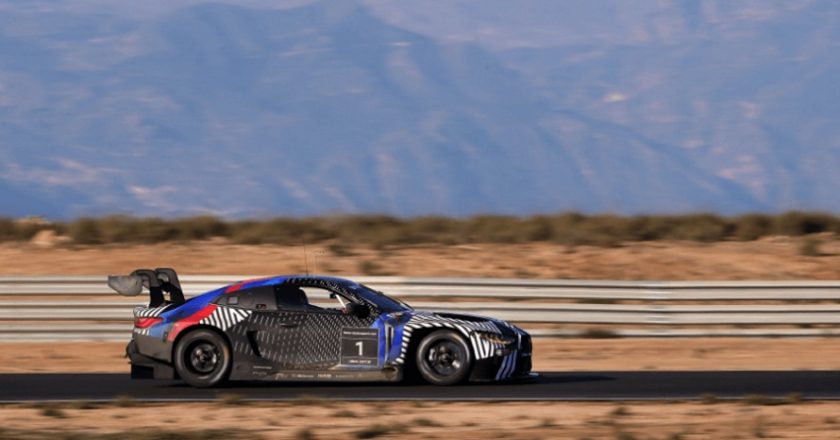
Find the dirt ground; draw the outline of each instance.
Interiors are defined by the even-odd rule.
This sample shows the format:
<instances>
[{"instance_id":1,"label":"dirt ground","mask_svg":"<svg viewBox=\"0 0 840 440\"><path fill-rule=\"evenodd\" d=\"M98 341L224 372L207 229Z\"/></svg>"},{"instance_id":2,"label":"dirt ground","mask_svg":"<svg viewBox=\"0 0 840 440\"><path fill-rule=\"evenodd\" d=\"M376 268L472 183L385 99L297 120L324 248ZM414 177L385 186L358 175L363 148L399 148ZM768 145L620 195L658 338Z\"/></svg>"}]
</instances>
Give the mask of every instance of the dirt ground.
<instances>
[{"instance_id":1,"label":"dirt ground","mask_svg":"<svg viewBox=\"0 0 840 440\"><path fill-rule=\"evenodd\" d=\"M690 339L536 339L534 343L534 371L563 371L720 370L840 370L840 339L824 338L780 339L766 338L694 338ZM124 354L125 343L96 342L40 343L9 342L0 344L0 373L43 372L128 372L128 366Z\"/></svg>"},{"instance_id":2,"label":"dirt ground","mask_svg":"<svg viewBox=\"0 0 840 440\"><path fill-rule=\"evenodd\" d=\"M464 439L614 439L618 440L651 439L739 439L762 438L787 439L835 439L840 426L840 402L799 403L794 399L776 402L784 405L768 405L746 400L740 403L647 403L627 402L619 404L599 403L469 403L379 402L375 403L335 402L309 399L288 403L244 403L229 395L218 402L163 405L146 404L137 406L128 400L105 406L82 403L43 405L0 405L0 438L59 440L66 439L205 439L359 439L382 438Z\"/></svg>"},{"instance_id":3,"label":"dirt ground","mask_svg":"<svg viewBox=\"0 0 840 440\"><path fill-rule=\"evenodd\" d=\"M455 245L420 245L379 249L320 244L308 246L309 272L345 275L382 275L596 279L635 280L730 280L749 279L778 280L782 279L829 280L840 279L840 242L832 237L822 237L818 256L800 255L803 238L773 237L751 242L732 241L713 243L679 242L639 242L611 248L584 246L573 247L549 243ZM173 267L183 274L264 274L303 273L305 269L303 248L268 245L233 245L220 240L178 244L78 246L41 246L34 244L0 244L0 275L100 275L108 273L126 273L138 267Z\"/></svg>"}]
</instances>

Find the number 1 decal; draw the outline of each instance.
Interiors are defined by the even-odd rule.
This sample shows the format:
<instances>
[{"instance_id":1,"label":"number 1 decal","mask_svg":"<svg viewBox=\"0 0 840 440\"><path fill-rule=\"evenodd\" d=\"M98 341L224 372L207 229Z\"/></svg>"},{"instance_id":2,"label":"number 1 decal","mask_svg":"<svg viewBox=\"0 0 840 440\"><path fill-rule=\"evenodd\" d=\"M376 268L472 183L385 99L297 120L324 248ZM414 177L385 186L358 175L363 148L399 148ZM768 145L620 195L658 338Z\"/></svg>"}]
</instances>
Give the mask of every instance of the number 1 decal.
<instances>
[{"instance_id":1,"label":"number 1 decal","mask_svg":"<svg viewBox=\"0 0 840 440\"><path fill-rule=\"evenodd\" d=\"M379 330L375 328L343 328L341 336L340 365L366 366L370 366L374 367L378 365L379 335Z\"/></svg>"}]
</instances>

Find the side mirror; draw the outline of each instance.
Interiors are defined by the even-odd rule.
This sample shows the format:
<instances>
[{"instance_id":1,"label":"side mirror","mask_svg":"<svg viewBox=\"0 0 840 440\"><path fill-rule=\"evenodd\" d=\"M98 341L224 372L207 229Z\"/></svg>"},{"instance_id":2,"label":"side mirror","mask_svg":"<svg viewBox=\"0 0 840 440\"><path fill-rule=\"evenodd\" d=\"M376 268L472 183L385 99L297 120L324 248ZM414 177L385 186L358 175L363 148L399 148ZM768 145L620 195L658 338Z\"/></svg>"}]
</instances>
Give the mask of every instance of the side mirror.
<instances>
[{"instance_id":1,"label":"side mirror","mask_svg":"<svg viewBox=\"0 0 840 440\"><path fill-rule=\"evenodd\" d=\"M348 303L345 307L347 314L355 316L359 318L366 318L369 313L369 309L365 306L361 304L355 303Z\"/></svg>"}]
</instances>

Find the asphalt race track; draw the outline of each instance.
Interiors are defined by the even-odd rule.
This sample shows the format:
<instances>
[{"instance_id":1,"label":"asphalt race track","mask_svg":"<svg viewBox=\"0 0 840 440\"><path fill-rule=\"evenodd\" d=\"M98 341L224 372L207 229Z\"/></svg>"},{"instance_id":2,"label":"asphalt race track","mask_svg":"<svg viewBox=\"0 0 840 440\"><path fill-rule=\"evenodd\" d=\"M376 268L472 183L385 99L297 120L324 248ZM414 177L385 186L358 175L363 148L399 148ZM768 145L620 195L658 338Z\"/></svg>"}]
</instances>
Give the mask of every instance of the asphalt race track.
<instances>
[{"instance_id":1,"label":"asphalt race track","mask_svg":"<svg viewBox=\"0 0 840 440\"><path fill-rule=\"evenodd\" d=\"M233 383L216 389L194 389L179 382L150 380L131 380L127 374L0 374L0 402L51 400L108 400L123 396L150 401L192 401L217 399L219 395L235 393L245 399L264 400L291 400L304 397L338 400L497 400L504 401L527 400L642 400L693 399L705 394L712 394L720 398L740 398L750 394L781 397L800 392L804 399L840 399L840 372L830 371L741 371L737 372L598 372L576 373L545 372L537 379L525 383L471 384L452 387L372 383L368 384L304 383Z\"/></svg>"}]
</instances>

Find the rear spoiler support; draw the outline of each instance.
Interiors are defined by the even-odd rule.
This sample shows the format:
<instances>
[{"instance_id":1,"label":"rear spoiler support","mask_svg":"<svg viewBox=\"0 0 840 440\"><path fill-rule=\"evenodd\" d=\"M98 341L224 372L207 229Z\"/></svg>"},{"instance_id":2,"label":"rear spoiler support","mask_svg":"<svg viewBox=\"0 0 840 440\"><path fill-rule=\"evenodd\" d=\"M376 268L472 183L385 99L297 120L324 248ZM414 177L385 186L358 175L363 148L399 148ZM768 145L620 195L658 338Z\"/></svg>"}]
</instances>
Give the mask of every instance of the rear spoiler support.
<instances>
[{"instance_id":1,"label":"rear spoiler support","mask_svg":"<svg viewBox=\"0 0 840 440\"><path fill-rule=\"evenodd\" d=\"M150 291L149 307L157 307L169 304L180 304L186 302L176 271L170 268L158 268L156 269L136 269L128 276L108 275L108 285L120 295L129 296L136 296L142 293L144 286ZM165 293L169 293L169 302L165 297Z\"/></svg>"}]
</instances>

